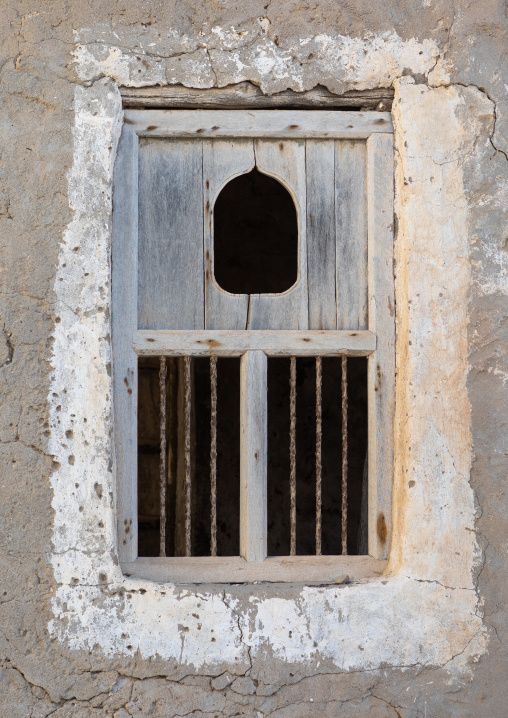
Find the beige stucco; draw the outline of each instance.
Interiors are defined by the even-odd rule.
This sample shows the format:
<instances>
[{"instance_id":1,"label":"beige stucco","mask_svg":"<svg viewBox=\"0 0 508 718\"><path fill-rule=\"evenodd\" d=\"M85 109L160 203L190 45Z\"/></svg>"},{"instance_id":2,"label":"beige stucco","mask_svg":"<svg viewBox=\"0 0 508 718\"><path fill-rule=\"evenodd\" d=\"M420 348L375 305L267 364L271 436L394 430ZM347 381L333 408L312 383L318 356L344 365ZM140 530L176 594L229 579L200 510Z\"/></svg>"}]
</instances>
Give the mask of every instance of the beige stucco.
<instances>
[{"instance_id":1,"label":"beige stucco","mask_svg":"<svg viewBox=\"0 0 508 718\"><path fill-rule=\"evenodd\" d=\"M292 2L287 0L144 2L6 1L0 14L1 143L0 166L0 397L0 714L11 718L169 716L396 718L502 718L506 715L508 520L506 421L508 340L506 327L508 183L507 20L503 3L429 2ZM115 471L112 443L110 320L111 181L122 118L119 84L135 87L179 82L188 87L218 87L249 80L269 94L289 88L299 91L321 85L335 92L394 86L396 188L395 265L397 340L396 457L393 548L387 575L335 587L204 586L197 591L124 578L118 566L115 531Z\"/></svg>"},{"instance_id":2,"label":"beige stucco","mask_svg":"<svg viewBox=\"0 0 508 718\"><path fill-rule=\"evenodd\" d=\"M125 74L133 59L110 47L100 69L112 74L89 89L77 87L75 101L74 158L69 177L74 216L64 235L55 287L61 321L56 328L49 402L52 407L51 450L61 465L53 476L55 519L55 552L51 560L60 586L54 598L50 633L75 648L100 647L107 655L140 651L142 658L159 656L212 673L241 662L267 651L283 663L329 663L346 670L372 669L380 665L449 664L457 654L475 656L485 649L472 573L480 556L474 533L474 498L468 479L471 462L470 414L466 388L469 273L467 259L468 214L461 171L463 152L472 152L478 129L475 122L462 123L457 110L466 101L492 122L492 103L476 90L424 87L409 78L398 82L394 106L398 232L396 278L398 341L396 489L396 521L391 562L387 575L339 588L297 588L281 597L276 590L251 588L248 602L227 589L194 591L124 578L115 560L114 472L110 471L113 411L110 370L109 273L112 174L122 115L121 102L114 78L132 84ZM417 44L390 40L383 41L390 67L402 56L424 71L428 62ZM80 76L91 78L90 52L79 47ZM80 427L70 442L65 432ZM143 73L135 72L135 84L142 84ZM382 71L371 82L383 83Z\"/></svg>"}]
</instances>

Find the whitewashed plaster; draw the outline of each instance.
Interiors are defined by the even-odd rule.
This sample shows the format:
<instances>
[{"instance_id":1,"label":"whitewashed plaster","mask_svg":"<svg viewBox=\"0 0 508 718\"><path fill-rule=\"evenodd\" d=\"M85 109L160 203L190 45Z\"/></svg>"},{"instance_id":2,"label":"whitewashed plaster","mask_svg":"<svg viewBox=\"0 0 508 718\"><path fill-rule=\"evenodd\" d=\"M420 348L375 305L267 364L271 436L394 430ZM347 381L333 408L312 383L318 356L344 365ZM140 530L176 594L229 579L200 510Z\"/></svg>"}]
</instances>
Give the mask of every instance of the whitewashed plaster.
<instances>
[{"instance_id":1,"label":"whitewashed plaster","mask_svg":"<svg viewBox=\"0 0 508 718\"><path fill-rule=\"evenodd\" d=\"M285 49L280 47L263 31L267 18L260 18L255 30L237 31L233 28L214 27L197 41L184 36L171 35L167 40L173 54L163 58L148 40L140 39L136 51L128 51L111 41L111 31L104 33L104 43L99 41L82 43L81 39L90 37L90 33L83 31L77 34L78 43L75 50L76 70L81 80L87 83L106 75L122 85L137 86L180 83L201 88L223 86L248 80L255 82L265 91L271 93L290 88L297 91L311 88L316 82L315 77L327 78L325 84L333 91L379 87L388 87L401 75L409 73L427 75L436 69L439 56L437 44L432 39L403 41L394 31L379 35L368 34L363 38L324 34L302 38ZM447 75L443 70L439 77L443 82Z\"/></svg>"},{"instance_id":2,"label":"whitewashed plaster","mask_svg":"<svg viewBox=\"0 0 508 718\"><path fill-rule=\"evenodd\" d=\"M398 222L396 276L397 316L397 435L393 550L387 575L343 586L295 588L281 596L254 585L247 601L228 588L221 594L205 587L193 591L123 577L116 558L110 332L111 176L123 113L116 83L135 84L151 83L151 67L133 81L131 61L120 48L108 47L99 61L92 50L82 46L76 52L79 75L90 85L75 87L74 161L69 173L69 201L74 214L62 240L55 289L59 319L55 327L49 400L51 411L51 452L59 464L51 479L55 515L53 549L49 557L58 585L52 604L51 635L75 649L98 649L111 656L138 652L144 658L158 656L204 672L241 671L267 651L282 662L326 662L341 670L364 670L384 666L447 665L451 670L466 666L486 649L473 573L480 558L474 532L475 512L473 492L468 482L471 460L470 409L467 397L468 210L462 178L462 156L473 152L482 129L476 117L493 111L482 93L464 88L429 88L406 78L398 82L394 109ZM395 79L402 61L416 72L428 72L433 56L431 45L391 38L365 39L369 47L378 43L387 54L380 66L365 57L348 66L351 54L341 55L337 44L330 49L330 62L351 75L359 86L379 86ZM227 75L234 81L276 69L259 61ZM469 109L467 121L460 118L466 97ZM322 37L307 42L327 48Z\"/></svg>"}]
</instances>

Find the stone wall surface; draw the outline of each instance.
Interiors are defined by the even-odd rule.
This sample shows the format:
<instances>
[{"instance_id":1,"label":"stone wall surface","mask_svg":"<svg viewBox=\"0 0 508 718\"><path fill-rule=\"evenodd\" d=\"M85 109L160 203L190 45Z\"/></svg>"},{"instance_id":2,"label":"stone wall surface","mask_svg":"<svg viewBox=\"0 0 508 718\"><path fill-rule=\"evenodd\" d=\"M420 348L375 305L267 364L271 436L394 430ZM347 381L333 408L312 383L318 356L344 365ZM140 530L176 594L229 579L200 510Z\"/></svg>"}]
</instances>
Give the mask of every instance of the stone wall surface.
<instances>
[{"instance_id":1,"label":"stone wall surface","mask_svg":"<svg viewBox=\"0 0 508 718\"><path fill-rule=\"evenodd\" d=\"M0 717L209 716L381 718L505 717L506 707L508 570L507 417L508 114L507 7L502 1L293 2L288 0L175 2L98 0L5 1L1 7L0 90L0 327ZM397 367L396 469L393 549L387 576L340 587L207 587L198 592L124 579L118 566L114 533L114 470L111 447L110 292L111 180L122 115L118 84L132 87L181 83L191 88L222 86L248 80L270 93L324 86L333 91L395 87Z\"/></svg>"}]
</instances>

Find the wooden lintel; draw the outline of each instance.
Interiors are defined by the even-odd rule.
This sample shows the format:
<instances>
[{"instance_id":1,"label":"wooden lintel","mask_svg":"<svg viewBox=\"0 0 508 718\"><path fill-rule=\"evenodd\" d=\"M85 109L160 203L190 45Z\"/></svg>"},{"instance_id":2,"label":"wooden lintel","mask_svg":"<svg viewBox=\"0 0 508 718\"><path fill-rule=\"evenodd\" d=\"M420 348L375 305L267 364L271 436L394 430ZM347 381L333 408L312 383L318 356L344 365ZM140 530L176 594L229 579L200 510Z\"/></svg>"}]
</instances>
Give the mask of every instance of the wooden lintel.
<instances>
[{"instance_id":1,"label":"wooden lintel","mask_svg":"<svg viewBox=\"0 0 508 718\"><path fill-rule=\"evenodd\" d=\"M260 88L249 82L244 82L222 88L198 89L177 85L136 88L120 87L124 108L220 109L240 109L244 108L273 109L279 108L296 109L313 108L342 109L346 108L390 110L394 92L392 88L384 88L346 92L342 94L335 94L320 85L308 91L300 92L288 90L271 95L264 94Z\"/></svg>"}]
</instances>

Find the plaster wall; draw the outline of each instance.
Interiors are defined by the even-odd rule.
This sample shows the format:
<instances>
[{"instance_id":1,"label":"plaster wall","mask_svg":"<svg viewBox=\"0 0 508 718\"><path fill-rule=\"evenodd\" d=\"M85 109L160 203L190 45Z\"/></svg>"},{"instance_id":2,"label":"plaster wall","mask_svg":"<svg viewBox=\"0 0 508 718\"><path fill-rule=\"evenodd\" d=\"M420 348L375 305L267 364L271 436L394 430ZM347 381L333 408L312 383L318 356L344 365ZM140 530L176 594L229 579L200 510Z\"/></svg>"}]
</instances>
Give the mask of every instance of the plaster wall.
<instances>
[{"instance_id":1,"label":"plaster wall","mask_svg":"<svg viewBox=\"0 0 508 718\"><path fill-rule=\"evenodd\" d=\"M204 715L505 716L501 672L507 667L503 642L507 627L503 598L507 538L505 489L506 271L507 143L503 81L508 82L501 49L506 33L505 9L497 5L393 4L384 9L279 3L268 4L117 5L11 3L3 19L2 89L3 93L0 217L3 343L1 348L3 411L0 421L1 490L4 497L0 527L0 707L8 716ZM123 112L118 87L178 83L194 87L220 86L250 79L268 93L324 85L333 91L395 86L397 370L396 460L393 550L386 575L339 587L207 587L196 591L126 579L118 567L115 536L110 347L111 180Z\"/></svg>"}]
</instances>

